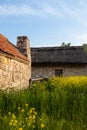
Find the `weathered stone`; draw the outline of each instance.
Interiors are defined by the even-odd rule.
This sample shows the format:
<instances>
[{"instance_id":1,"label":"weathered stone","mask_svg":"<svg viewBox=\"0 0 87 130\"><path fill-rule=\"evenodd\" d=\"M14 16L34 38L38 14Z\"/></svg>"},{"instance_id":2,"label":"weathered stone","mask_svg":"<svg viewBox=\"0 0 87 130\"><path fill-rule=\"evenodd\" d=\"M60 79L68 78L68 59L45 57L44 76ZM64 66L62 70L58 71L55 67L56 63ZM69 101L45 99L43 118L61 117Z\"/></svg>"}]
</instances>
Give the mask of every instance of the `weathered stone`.
<instances>
[{"instance_id":1,"label":"weathered stone","mask_svg":"<svg viewBox=\"0 0 87 130\"><path fill-rule=\"evenodd\" d=\"M55 75L55 70L58 69L62 69L63 73L63 76L75 76L82 75L80 76L84 75L87 76L87 66L85 65L77 65L79 66L73 65L74 66L66 65L68 66L64 65L58 66L53 65L55 66L51 65L53 66L49 65L51 66L32 66L32 78L37 78L50 77L54 77Z\"/></svg>"},{"instance_id":2,"label":"weathered stone","mask_svg":"<svg viewBox=\"0 0 87 130\"><path fill-rule=\"evenodd\" d=\"M7 57L3 56L4 57L0 56L0 60L1 58L0 62L1 61L3 61L3 65L1 62L0 65L0 88L1 88L5 89L9 87L10 88L14 87L14 88L18 89L28 87L29 83L29 79L32 77L29 75L30 67L29 69L29 64L25 64L20 62L13 59L11 59ZM9 64L6 63L9 61Z\"/></svg>"}]
</instances>

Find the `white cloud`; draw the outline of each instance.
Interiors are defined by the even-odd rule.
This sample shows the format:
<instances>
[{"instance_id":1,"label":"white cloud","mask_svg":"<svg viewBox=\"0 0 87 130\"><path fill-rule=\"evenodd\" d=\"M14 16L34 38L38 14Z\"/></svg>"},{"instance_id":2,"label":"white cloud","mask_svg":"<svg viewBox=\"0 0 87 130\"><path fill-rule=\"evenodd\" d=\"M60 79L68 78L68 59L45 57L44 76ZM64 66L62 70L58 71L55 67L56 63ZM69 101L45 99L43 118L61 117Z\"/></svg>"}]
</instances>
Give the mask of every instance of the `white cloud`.
<instances>
[{"instance_id":1,"label":"white cloud","mask_svg":"<svg viewBox=\"0 0 87 130\"><path fill-rule=\"evenodd\" d=\"M59 15L55 9L50 6L46 4L42 4L40 8L34 8L28 5L0 5L0 15L29 15L42 16L48 14L53 15L57 15L58 14Z\"/></svg>"},{"instance_id":2,"label":"white cloud","mask_svg":"<svg viewBox=\"0 0 87 130\"><path fill-rule=\"evenodd\" d=\"M32 5L27 4L23 5L24 4L19 5L5 4L0 5L0 17L1 15L4 16L8 15L6 16L13 15L11 16L18 15L26 15L41 16L49 16L47 15L56 16L58 18L69 19L79 23L80 24L84 24L82 25L87 26L87 16L86 18L87 14L87 1L83 0L78 0L77 3L72 4L72 5L69 3L62 0L64 2L53 3L53 4L49 2L48 4L45 0L44 3L42 0L40 3L40 0L37 4L36 2L35 5L31 4Z\"/></svg>"},{"instance_id":3,"label":"white cloud","mask_svg":"<svg viewBox=\"0 0 87 130\"><path fill-rule=\"evenodd\" d=\"M46 14L49 14L58 16L62 16L61 11L60 11L57 9L51 6L46 3L43 3L42 6L42 12Z\"/></svg>"},{"instance_id":4,"label":"white cloud","mask_svg":"<svg viewBox=\"0 0 87 130\"><path fill-rule=\"evenodd\" d=\"M67 19L72 20L77 23L81 24L85 26L87 26L87 21L86 23L87 19L87 16L86 18L87 14L87 0L78 0L75 2L70 3L66 2L63 0L62 1L59 5L59 7L61 11L61 14L63 15L61 15L63 18L69 20Z\"/></svg>"},{"instance_id":5,"label":"white cloud","mask_svg":"<svg viewBox=\"0 0 87 130\"><path fill-rule=\"evenodd\" d=\"M21 6L11 5L3 5L1 6L0 4L0 15L19 15L26 14L30 15L31 14L35 14L35 10L34 10L30 7L25 5Z\"/></svg>"}]
</instances>

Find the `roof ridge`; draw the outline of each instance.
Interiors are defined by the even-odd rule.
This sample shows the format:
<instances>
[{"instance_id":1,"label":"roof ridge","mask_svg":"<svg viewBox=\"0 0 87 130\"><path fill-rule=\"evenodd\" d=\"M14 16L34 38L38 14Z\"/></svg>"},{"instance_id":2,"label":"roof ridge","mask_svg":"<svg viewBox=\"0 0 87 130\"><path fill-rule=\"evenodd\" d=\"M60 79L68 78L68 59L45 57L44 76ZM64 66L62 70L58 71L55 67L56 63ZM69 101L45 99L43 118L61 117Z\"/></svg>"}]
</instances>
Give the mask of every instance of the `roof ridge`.
<instances>
[{"instance_id":1,"label":"roof ridge","mask_svg":"<svg viewBox=\"0 0 87 130\"><path fill-rule=\"evenodd\" d=\"M56 46L52 47L31 47L31 50L45 50L43 51L48 50L55 50L53 49L58 50L67 50L70 49L68 50L73 49L83 49L83 46L72 46L66 47L58 46L54 47Z\"/></svg>"}]
</instances>

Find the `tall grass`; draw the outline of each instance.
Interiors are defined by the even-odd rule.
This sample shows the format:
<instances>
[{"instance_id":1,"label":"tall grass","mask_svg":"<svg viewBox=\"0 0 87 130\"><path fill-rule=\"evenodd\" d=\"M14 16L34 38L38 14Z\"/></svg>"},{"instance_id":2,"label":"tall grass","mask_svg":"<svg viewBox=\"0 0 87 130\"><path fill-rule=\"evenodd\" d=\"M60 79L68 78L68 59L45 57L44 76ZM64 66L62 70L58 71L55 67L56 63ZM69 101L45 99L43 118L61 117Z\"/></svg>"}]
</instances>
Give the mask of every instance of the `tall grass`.
<instances>
[{"instance_id":1,"label":"tall grass","mask_svg":"<svg viewBox=\"0 0 87 130\"><path fill-rule=\"evenodd\" d=\"M15 130L19 130L19 129L20 127L17 125L14 127L9 126L9 123L12 118L12 113L14 113L15 114L17 119L19 122L27 117L27 111L28 109L29 111L33 108L34 108L36 113L37 113L37 118L35 118L36 124L34 124L35 126L32 125L32 127L28 127L28 124L24 121L27 127L22 128L24 124L20 125L23 130L34 130L32 129L39 130L43 130L41 129L48 130L87 130L87 77L82 76L78 77L77 76L75 77L58 77L47 80L49 81L37 82L35 83L26 90L21 90L17 92L13 91L12 91L9 93L1 91L0 92L0 126L1 130L5 130L4 129L8 130L10 129ZM21 110L26 108L25 107L25 104L28 104L28 106L27 110L25 110L25 114L23 115L20 111L20 114L18 108L20 105ZM9 111L11 114L11 116L8 115ZM4 118L7 117L6 119ZM41 126L42 123L42 128Z\"/></svg>"}]
</instances>

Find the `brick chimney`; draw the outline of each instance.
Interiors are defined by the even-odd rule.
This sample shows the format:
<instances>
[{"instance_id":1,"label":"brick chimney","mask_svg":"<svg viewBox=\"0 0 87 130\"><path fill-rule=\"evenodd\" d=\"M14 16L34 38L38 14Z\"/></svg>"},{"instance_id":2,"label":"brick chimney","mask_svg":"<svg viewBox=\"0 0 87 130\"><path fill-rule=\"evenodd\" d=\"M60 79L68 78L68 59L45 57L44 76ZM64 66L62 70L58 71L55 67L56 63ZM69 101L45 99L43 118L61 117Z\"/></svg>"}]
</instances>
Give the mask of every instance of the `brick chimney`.
<instances>
[{"instance_id":1,"label":"brick chimney","mask_svg":"<svg viewBox=\"0 0 87 130\"><path fill-rule=\"evenodd\" d=\"M27 36L18 36L17 39L17 47L21 53L22 52L25 56L27 56L29 60L31 59L30 46L30 41Z\"/></svg>"}]
</instances>

